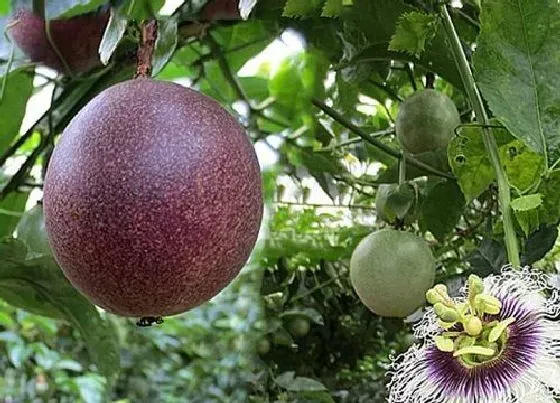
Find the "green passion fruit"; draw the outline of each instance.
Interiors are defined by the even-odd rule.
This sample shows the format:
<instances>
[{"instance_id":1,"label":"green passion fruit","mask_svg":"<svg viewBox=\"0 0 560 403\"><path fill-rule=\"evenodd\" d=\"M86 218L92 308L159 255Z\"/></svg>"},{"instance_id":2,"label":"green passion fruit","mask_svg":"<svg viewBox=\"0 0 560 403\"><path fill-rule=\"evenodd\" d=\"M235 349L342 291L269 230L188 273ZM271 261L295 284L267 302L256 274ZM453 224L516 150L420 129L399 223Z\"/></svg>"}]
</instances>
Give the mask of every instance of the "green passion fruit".
<instances>
[{"instance_id":1,"label":"green passion fruit","mask_svg":"<svg viewBox=\"0 0 560 403\"><path fill-rule=\"evenodd\" d=\"M444 94L432 89L426 89L417 92L402 103L398 112L395 129L397 137L403 148L410 153L415 154L431 151L447 146L454 134L454 130L460 123L460 116L453 101Z\"/></svg>"},{"instance_id":2,"label":"green passion fruit","mask_svg":"<svg viewBox=\"0 0 560 403\"><path fill-rule=\"evenodd\" d=\"M306 336L310 330L310 320L307 318L302 316L298 316L293 318L288 322L287 327L289 332L293 337L298 338Z\"/></svg>"},{"instance_id":3,"label":"green passion fruit","mask_svg":"<svg viewBox=\"0 0 560 403\"><path fill-rule=\"evenodd\" d=\"M43 255L52 256L52 250L49 244L47 233L45 228L45 224L42 203L39 203L25 213L24 213L16 228L17 238L23 241L27 244L29 251L35 255Z\"/></svg>"},{"instance_id":4,"label":"green passion fruit","mask_svg":"<svg viewBox=\"0 0 560 403\"><path fill-rule=\"evenodd\" d=\"M350 276L351 282L360 299L371 311L380 316L395 317L404 317L412 313L425 302L425 293L433 285L435 277L435 260L429 247L424 239L410 233L389 229L384 229L372 233L362 240L352 254L350 265Z\"/></svg>"}]
</instances>

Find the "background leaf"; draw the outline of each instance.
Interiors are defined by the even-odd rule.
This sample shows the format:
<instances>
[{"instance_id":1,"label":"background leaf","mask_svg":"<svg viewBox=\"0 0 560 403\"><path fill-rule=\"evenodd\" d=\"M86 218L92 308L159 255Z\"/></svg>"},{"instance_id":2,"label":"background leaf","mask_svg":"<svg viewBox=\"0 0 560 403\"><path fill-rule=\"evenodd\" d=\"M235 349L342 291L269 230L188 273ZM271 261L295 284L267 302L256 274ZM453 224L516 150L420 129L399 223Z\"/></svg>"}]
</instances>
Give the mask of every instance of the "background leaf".
<instances>
[{"instance_id":1,"label":"background leaf","mask_svg":"<svg viewBox=\"0 0 560 403\"><path fill-rule=\"evenodd\" d=\"M115 337L110 326L100 316L96 308L70 284L52 258L48 257L26 260L27 250L24 243L11 239L0 242L0 256L4 257L0 265L0 297L13 304L34 313L64 319L75 325L86 342L92 359L105 376L112 376L118 371L119 359Z\"/></svg>"},{"instance_id":2,"label":"background leaf","mask_svg":"<svg viewBox=\"0 0 560 403\"><path fill-rule=\"evenodd\" d=\"M509 130L513 135L524 141L535 151L549 154L549 160L560 157L560 83L557 79L557 68L560 58L558 51L560 47L560 9L556 0L545 0L538 2L527 0L517 0L510 2L495 0L487 0L482 3L481 20L481 32L474 58L477 80L491 110Z\"/></svg>"},{"instance_id":3,"label":"background leaf","mask_svg":"<svg viewBox=\"0 0 560 403\"><path fill-rule=\"evenodd\" d=\"M8 75L3 97L0 103L0 155L7 149L19 132L25 113L27 102L33 91L33 71L19 69L12 72Z\"/></svg>"},{"instance_id":4,"label":"background leaf","mask_svg":"<svg viewBox=\"0 0 560 403\"><path fill-rule=\"evenodd\" d=\"M435 35L437 27L437 19L435 15L431 15L419 12L408 12L400 15L395 34L391 38L388 49L392 51L405 52L415 55L421 54L425 49L426 42L429 42Z\"/></svg>"}]
</instances>

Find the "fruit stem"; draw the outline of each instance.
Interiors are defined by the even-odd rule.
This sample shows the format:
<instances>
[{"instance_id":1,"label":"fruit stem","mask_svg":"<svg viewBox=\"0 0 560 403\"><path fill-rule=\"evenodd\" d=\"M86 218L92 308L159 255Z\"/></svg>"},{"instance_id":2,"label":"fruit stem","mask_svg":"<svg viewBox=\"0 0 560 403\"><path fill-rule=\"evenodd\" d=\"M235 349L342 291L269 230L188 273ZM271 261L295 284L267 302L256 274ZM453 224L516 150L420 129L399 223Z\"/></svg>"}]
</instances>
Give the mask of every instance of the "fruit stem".
<instances>
[{"instance_id":1,"label":"fruit stem","mask_svg":"<svg viewBox=\"0 0 560 403\"><path fill-rule=\"evenodd\" d=\"M483 132L482 136L485 147L496 175L498 186L498 196L500 208L502 215L505 242L509 261L514 267L520 267L519 249L510 206L511 198L508 180L499 160L498 149L495 138L488 127L489 121L483 102L481 95L475 82L473 74L464 52L460 39L456 31L446 5L442 5L441 9L443 20L443 25L447 35L456 64L475 115L475 119L482 127Z\"/></svg>"},{"instance_id":2,"label":"fruit stem","mask_svg":"<svg viewBox=\"0 0 560 403\"><path fill-rule=\"evenodd\" d=\"M45 1L43 0L33 0L32 3L32 8L33 14L34 14L43 18L45 17Z\"/></svg>"},{"instance_id":3,"label":"fruit stem","mask_svg":"<svg viewBox=\"0 0 560 403\"><path fill-rule=\"evenodd\" d=\"M151 19L142 24L142 38L138 48L137 57L137 70L134 78L150 78L152 73L152 62L157 36L157 20Z\"/></svg>"},{"instance_id":4,"label":"fruit stem","mask_svg":"<svg viewBox=\"0 0 560 403\"><path fill-rule=\"evenodd\" d=\"M399 179L399 184L403 184L406 180L406 153L403 152L402 156L399 160L399 176L398 181Z\"/></svg>"}]
</instances>

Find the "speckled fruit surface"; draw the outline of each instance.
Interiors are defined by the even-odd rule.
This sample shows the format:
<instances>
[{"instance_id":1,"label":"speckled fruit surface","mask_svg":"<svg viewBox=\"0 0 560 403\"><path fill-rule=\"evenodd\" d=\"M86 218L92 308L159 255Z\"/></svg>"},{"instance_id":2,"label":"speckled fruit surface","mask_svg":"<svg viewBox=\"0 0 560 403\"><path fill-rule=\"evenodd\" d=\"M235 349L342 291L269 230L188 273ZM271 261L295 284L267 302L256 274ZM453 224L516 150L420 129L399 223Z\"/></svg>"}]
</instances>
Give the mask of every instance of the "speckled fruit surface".
<instances>
[{"instance_id":1,"label":"speckled fruit surface","mask_svg":"<svg viewBox=\"0 0 560 403\"><path fill-rule=\"evenodd\" d=\"M52 39L58 50L72 73L85 72L100 64L98 53L99 46L109 17L109 13L100 13L77 16L64 20L50 20L50 31ZM48 39L45 29L45 22L43 18L34 14L31 10L19 9L14 15L12 19L13 24L9 30L11 36L19 48L34 62L41 63L53 69L63 73L67 73L64 63L57 54Z\"/></svg>"},{"instance_id":2,"label":"speckled fruit surface","mask_svg":"<svg viewBox=\"0 0 560 403\"><path fill-rule=\"evenodd\" d=\"M200 17L201 22L202 21L235 20L240 19L239 4L239 0L212 0L205 5L201 12Z\"/></svg>"},{"instance_id":3,"label":"speckled fruit surface","mask_svg":"<svg viewBox=\"0 0 560 403\"><path fill-rule=\"evenodd\" d=\"M114 313L126 316L163 316L181 313L206 301L223 289L237 274L246 261L256 241L263 210L260 170L254 149L243 129L231 115L212 99L176 84L148 79L137 79L118 84L104 91L83 108L67 127L55 148L45 180L43 203L47 232L56 259L71 282L94 303Z\"/></svg>"}]
</instances>

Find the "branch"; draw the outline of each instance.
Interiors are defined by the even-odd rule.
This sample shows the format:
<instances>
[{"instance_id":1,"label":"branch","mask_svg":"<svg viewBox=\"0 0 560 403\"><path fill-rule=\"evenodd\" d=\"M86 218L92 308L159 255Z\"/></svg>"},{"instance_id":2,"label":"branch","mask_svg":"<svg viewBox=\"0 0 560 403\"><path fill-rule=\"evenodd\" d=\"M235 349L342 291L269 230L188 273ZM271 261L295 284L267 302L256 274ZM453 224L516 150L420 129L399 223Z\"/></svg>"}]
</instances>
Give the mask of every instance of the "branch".
<instances>
[{"instance_id":1,"label":"branch","mask_svg":"<svg viewBox=\"0 0 560 403\"><path fill-rule=\"evenodd\" d=\"M336 208L343 209L347 208L350 209L371 210L375 210L375 206L364 205L344 204L339 205L333 204L322 204L304 203L290 202L279 201L273 203L278 205L295 206L307 207L320 208Z\"/></svg>"},{"instance_id":2,"label":"branch","mask_svg":"<svg viewBox=\"0 0 560 403\"><path fill-rule=\"evenodd\" d=\"M384 83L383 84L369 78L368 82L385 92L394 100L401 102L403 101L402 97L399 96L394 90L389 87Z\"/></svg>"},{"instance_id":3,"label":"branch","mask_svg":"<svg viewBox=\"0 0 560 403\"><path fill-rule=\"evenodd\" d=\"M157 20L149 20L142 25L142 39L137 52L137 69L135 78L147 78L151 77L152 69L152 62L157 36Z\"/></svg>"},{"instance_id":4,"label":"branch","mask_svg":"<svg viewBox=\"0 0 560 403\"><path fill-rule=\"evenodd\" d=\"M32 168L36 160L43 151L46 146L48 142L44 138L41 142L29 156L19 169L10 179L0 192L0 201L4 199L8 194L17 189L20 184L28 173L29 169Z\"/></svg>"},{"instance_id":5,"label":"branch","mask_svg":"<svg viewBox=\"0 0 560 403\"><path fill-rule=\"evenodd\" d=\"M212 54L216 56L219 66L224 76L229 83L239 99L243 100L245 102L251 107L250 101L248 97L245 93L239 82L234 74L230 68L227 60L219 44L212 36L213 35L208 35L206 39L208 43Z\"/></svg>"},{"instance_id":6,"label":"branch","mask_svg":"<svg viewBox=\"0 0 560 403\"><path fill-rule=\"evenodd\" d=\"M335 110L317 99L313 99L312 102L315 106L342 125L372 145L378 148L387 154L395 158L400 159L403 157L403 153L400 151L392 148L371 136ZM442 172L431 166L419 160L412 156L407 155L407 161L412 165L430 174L441 177L453 180L455 179L452 175Z\"/></svg>"}]
</instances>

